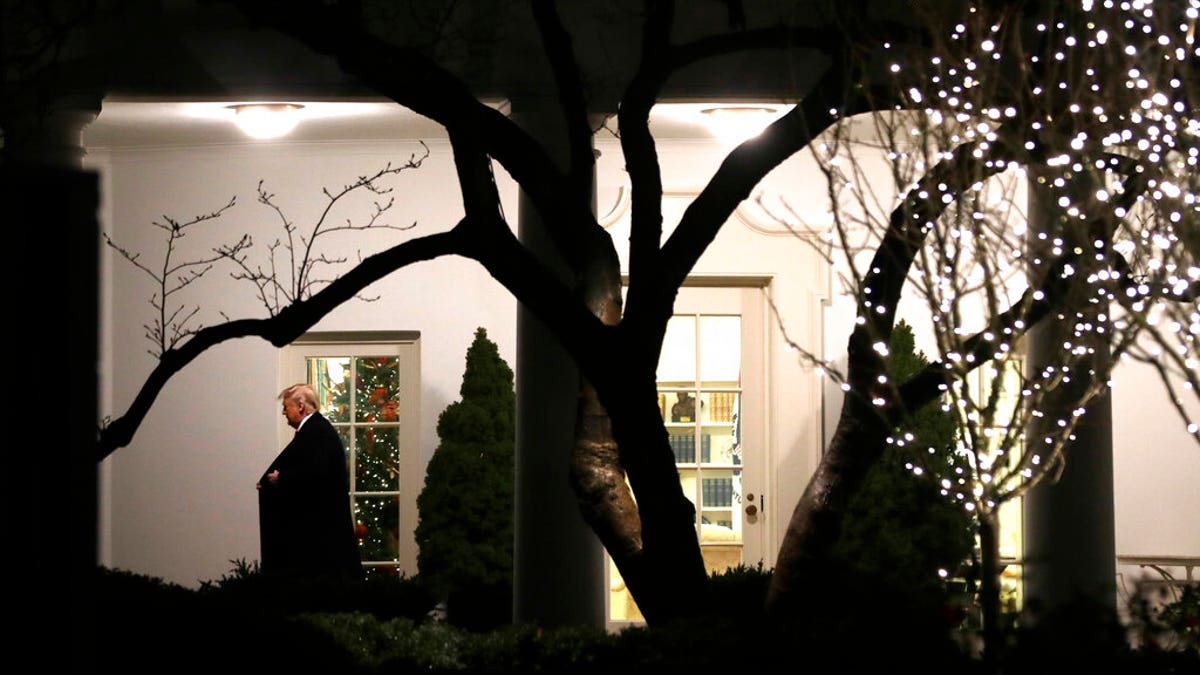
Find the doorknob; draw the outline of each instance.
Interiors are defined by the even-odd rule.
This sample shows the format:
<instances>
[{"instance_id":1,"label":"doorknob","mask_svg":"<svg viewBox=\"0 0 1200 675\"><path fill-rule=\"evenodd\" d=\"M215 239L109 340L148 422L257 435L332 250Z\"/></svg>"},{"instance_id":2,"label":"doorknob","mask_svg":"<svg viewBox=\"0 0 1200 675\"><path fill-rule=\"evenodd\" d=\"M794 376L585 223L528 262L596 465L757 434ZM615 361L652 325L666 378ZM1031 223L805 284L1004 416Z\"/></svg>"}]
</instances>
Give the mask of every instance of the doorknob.
<instances>
[{"instance_id":1,"label":"doorknob","mask_svg":"<svg viewBox=\"0 0 1200 675\"><path fill-rule=\"evenodd\" d=\"M753 503L749 503L745 508L745 514L749 517L753 517L757 515L760 506ZM746 493L746 502L753 502L755 499L754 493ZM765 498L760 495L759 504L765 504Z\"/></svg>"}]
</instances>

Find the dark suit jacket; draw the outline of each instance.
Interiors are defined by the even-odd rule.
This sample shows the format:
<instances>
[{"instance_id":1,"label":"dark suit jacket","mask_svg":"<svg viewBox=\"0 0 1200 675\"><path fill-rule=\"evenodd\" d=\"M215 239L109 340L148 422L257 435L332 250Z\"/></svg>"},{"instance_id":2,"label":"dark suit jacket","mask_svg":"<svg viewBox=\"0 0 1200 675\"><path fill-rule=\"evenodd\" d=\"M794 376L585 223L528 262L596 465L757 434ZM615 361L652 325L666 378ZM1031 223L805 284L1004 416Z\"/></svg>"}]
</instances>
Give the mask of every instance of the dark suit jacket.
<instances>
[{"instance_id":1,"label":"dark suit jacket","mask_svg":"<svg viewBox=\"0 0 1200 675\"><path fill-rule=\"evenodd\" d=\"M310 576L361 576L361 565L348 494L349 487L345 453L340 437L331 423L319 413L314 413L301 426L291 441L267 468L259 482L261 565L263 572ZM278 481L271 484L266 475L276 470L280 471Z\"/></svg>"}]
</instances>

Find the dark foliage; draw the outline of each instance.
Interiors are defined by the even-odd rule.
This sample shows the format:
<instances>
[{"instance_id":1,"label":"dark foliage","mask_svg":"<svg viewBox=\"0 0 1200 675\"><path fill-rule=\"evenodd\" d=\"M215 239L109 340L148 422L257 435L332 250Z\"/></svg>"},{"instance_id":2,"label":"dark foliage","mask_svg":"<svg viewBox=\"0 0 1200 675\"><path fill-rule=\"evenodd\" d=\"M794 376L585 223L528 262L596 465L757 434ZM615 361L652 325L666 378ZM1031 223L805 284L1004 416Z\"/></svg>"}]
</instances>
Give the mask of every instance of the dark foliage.
<instances>
[{"instance_id":1,"label":"dark foliage","mask_svg":"<svg viewBox=\"0 0 1200 675\"><path fill-rule=\"evenodd\" d=\"M292 579L260 574L256 565L248 565L240 561L232 561L236 564L232 573L216 581L203 583L198 592L211 605L233 609L247 606L268 608L275 613L286 615L328 612L363 612L381 620L400 618L423 620L435 606L436 600L424 585L414 578L378 576L356 580L324 579Z\"/></svg>"},{"instance_id":2,"label":"dark foliage","mask_svg":"<svg viewBox=\"0 0 1200 675\"><path fill-rule=\"evenodd\" d=\"M86 672L219 672L223 673L308 672L378 675L408 672L443 673L568 673L572 675L694 673L796 670L818 673L888 672L911 669L926 675L1021 675L1115 670L1142 675L1179 675L1200 672L1200 655L1194 650L1131 650L1111 617L1082 607L1014 635L995 671L954 646L940 627L915 621L888 590L859 584L831 570L822 604L834 610L784 625L767 619L757 602L772 574L760 568L742 567L712 578L714 604L709 612L654 628L632 628L615 635L593 627L544 629L509 625L489 632L471 632L423 617L429 606L408 578L325 589L312 598L278 605L285 588L264 596L267 582L249 567L195 591L146 576L99 568L96 574L96 600L102 612L96 631L100 648L92 659L76 659L95 667ZM370 592L380 593L377 604L392 611L368 612L352 606ZM65 654L39 655L39 666L53 671ZM316 590L311 587L290 589L297 597Z\"/></svg>"},{"instance_id":3,"label":"dark foliage","mask_svg":"<svg viewBox=\"0 0 1200 675\"><path fill-rule=\"evenodd\" d=\"M713 614L719 616L735 616L744 619L758 619L762 615L772 572L760 562L754 567L743 565L729 568L723 573L711 575L708 590L707 605Z\"/></svg>"},{"instance_id":4,"label":"dark foliage","mask_svg":"<svg viewBox=\"0 0 1200 675\"><path fill-rule=\"evenodd\" d=\"M1012 633L1002 653L1000 666L1003 672L1036 675L1055 675L1065 672L1124 672L1148 675L1180 675L1200 673L1200 650L1187 648L1166 650L1152 646L1136 650L1127 639L1127 630L1113 609L1082 597L1052 611L1044 612L1036 607L1027 607L1025 611L1028 616L1021 627Z\"/></svg>"},{"instance_id":5,"label":"dark foliage","mask_svg":"<svg viewBox=\"0 0 1200 675\"><path fill-rule=\"evenodd\" d=\"M197 592L140 575L114 570L98 569L94 592L98 613L93 672L157 672L179 669L189 672L207 671L231 673L270 672L360 672L341 645L326 633L294 619L292 615L251 595L235 598L230 595ZM41 666L54 671L52 654L49 661L40 658ZM78 655L73 655L77 662L90 661Z\"/></svg>"},{"instance_id":6,"label":"dark foliage","mask_svg":"<svg viewBox=\"0 0 1200 675\"><path fill-rule=\"evenodd\" d=\"M874 585L888 589L891 601L904 601L907 606L924 605L927 611L943 615L954 604L947 583L938 573L940 568L955 574L970 557L974 547L974 523L966 511L941 493L940 480L953 477L956 464L956 429L954 417L940 409L939 400L909 414L908 422L896 430L893 436L899 442L886 446L881 460L871 467L862 487L850 503L840 541L834 551L835 560L853 572L856 585ZM929 360L916 348L912 328L902 320L895 328L889 343L889 378L898 385L922 370ZM921 467L922 475L914 475L912 467Z\"/></svg>"},{"instance_id":7,"label":"dark foliage","mask_svg":"<svg viewBox=\"0 0 1200 675\"><path fill-rule=\"evenodd\" d=\"M1154 620L1159 633L1169 633L1169 637L1161 641L1167 645L1175 645L1192 652L1200 658L1200 584L1193 583L1183 587L1175 600L1169 601ZM1153 644L1159 644L1158 640Z\"/></svg>"},{"instance_id":8,"label":"dark foliage","mask_svg":"<svg viewBox=\"0 0 1200 675\"><path fill-rule=\"evenodd\" d=\"M418 576L431 592L446 602L447 619L457 626L484 631L511 622L512 592L515 397L512 370L500 356L497 345L488 339L485 328L479 328L467 353L460 400L451 404L440 414L437 428L440 442L427 468L424 487L417 500L419 520L415 535L418 546Z\"/></svg>"}]
</instances>

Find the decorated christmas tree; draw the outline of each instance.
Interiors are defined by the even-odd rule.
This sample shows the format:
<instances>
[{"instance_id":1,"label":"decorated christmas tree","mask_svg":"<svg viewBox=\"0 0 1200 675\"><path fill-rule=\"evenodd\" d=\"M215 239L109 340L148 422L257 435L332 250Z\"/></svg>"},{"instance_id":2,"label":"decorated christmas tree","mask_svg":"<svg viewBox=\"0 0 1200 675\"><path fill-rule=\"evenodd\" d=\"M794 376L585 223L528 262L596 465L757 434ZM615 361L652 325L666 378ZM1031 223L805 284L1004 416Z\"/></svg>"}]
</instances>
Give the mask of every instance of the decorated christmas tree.
<instances>
[{"instance_id":1,"label":"decorated christmas tree","mask_svg":"<svg viewBox=\"0 0 1200 675\"><path fill-rule=\"evenodd\" d=\"M437 429L440 441L427 468L424 487L418 498L419 523L416 529L419 577L433 593L446 601L449 620L468 627L488 628L511 620L513 537L514 445L515 400L512 370L499 355L497 345L488 339L485 328L479 328L467 353L460 400L450 404L439 416Z\"/></svg>"}]
</instances>

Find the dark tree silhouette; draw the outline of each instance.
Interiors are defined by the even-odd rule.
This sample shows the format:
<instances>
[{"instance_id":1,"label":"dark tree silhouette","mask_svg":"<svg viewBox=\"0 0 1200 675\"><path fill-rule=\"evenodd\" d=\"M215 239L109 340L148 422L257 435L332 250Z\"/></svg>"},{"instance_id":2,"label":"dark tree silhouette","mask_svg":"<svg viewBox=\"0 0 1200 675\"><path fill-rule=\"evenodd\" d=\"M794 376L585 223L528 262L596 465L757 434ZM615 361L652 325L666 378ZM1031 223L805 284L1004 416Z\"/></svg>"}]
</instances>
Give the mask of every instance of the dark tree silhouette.
<instances>
[{"instance_id":1,"label":"dark tree silhouette","mask_svg":"<svg viewBox=\"0 0 1200 675\"><path fill-rule=\"evenodd\" d=\"M1186 270L1195 269L1195 236L1178 235L1181 246L1159 247L1136 237L1130 255L1115 248L1115 227L1149 211L1149 222L1195 227L1195 171L1178 183L1176 165L1195 167L1194 121L1194 43L1182 41L1180 58L1152 32L1127 31L1122 9L1024 7L1016 3L945 5L937 17L906 14L901 3L817 2L795 21L762 15L752 3L729 3L732 29L701 34L675 31L680 18L672 1L619 5L633 48L627 71L593 72L577 46L594 5L535 0L527 4L479 3L499 15L464 27L447 15L439 25L381 26L383 2L231 0L255 25L273 28L328 56L375 91L444 126L451 142L465 216L448 231L417 237L365 259L350 271L265 319L243 319L201 329L165 352L128 410L100 431L96 459L127 445L166 381L208 348L229 339L255 335L283 347L365 286L408 264L450 254L476 260L546 326L576 362L586 381L581 399L572 477L584 516L610 553L648 621L655 623L690 614L708 583L694 529L694 507L683 495L657 403L654 372L675 294L735 208L771 169L857 115L915 108L963 130L984 122L989 130L955 136L928 159L885 213L870 263L857 280L858 322L848 342L847 392L835 435L792 515L773 576L768 608L783 614L806 610L806 571L830 555L848 504L905 414L939 397L956 378L996 356L992 336L1023 332L1050 317L1072 325L1099 295L1122 305L1131 324L1149 330L1148 301L1164 290L1195 306ZM1034 272L1028 289L977 333L959 336L953 365L948 351L901 386L883 385L887 365L876 345L888 343L905 283L936 228L985 181L1014 163L1028 167L1043 180L1075 189L1076 204L1051 201L1056 239ZM780 66L796 106L761 135L732 150L663 242L662 178L648 121L650 110L688 70L763 51L785 54ZM531 29L544 53L542 91L554 91L561 113L565 165L536 137L484 101L492 83L469 77L485 65L505 63L513 46L496 37L478 43L468 29L503 27ZM614 244L591 212L594 115L614 113L633 194L626 301ZM499 162L521 187L570 273L566 283L514 236L501 208L491 163ZM1154 334L1170 347L1171 366L1194 386L1195 346L1189 330ZM1084 176L1117 180L1121 195L1102 211L1092 208L1105 199ZM1195 18L1163 11L1163 27L1174 39L1193 30ZM1096 68L1115 86L1103 92L1060 90L1059 82L1093 82ZM1086 294L1070 293L1076 269L1105 282ZM987 89L975 89L963 73L991 62ZM944 55L958 79L946 85L928 65ZM960 107L963 90L990 97L968 110ZM1116 129L1118 147L1109 151L1105 136L1080 132ZM988 55L966 61L960 46L968 42ZM1160 149L1138 147L1153 126ZM1087 257L1098 241L1105 257L1098 268ZM1127 140L1117 128L1128 121L1139 137ZM1049 434L1059 446L1070 430ZM590 88L608 77L619 86Z\"/></svg>"}]
</instances>

